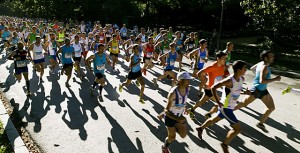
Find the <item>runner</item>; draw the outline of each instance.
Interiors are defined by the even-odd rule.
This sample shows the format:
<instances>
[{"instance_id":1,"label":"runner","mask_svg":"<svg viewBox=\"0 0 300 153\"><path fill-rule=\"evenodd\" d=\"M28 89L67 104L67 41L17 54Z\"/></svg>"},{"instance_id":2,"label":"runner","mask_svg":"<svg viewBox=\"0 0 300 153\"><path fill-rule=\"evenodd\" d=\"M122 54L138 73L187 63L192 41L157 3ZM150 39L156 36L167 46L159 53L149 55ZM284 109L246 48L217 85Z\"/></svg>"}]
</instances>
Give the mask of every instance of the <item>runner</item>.
<instances>
[{"instance_id":1,"label":"runner","mask_svg":"<svg viewBox=\"0 0 300 153\"><path fill-rule=\"evenodd\" d=\"M145 85L143 76L142 76L140 63L141 61L141 55L139 53L139 46L138 44L134 44L133 46L132 44L132 51L135 53L131 55L130 60L130 66L129 66L131 70L127 76L127 80L121 84L119 86L119 92L122 92L123 86L127 86L126 87L132 82L130 81L137 79L138 83L137 82L137 86L140 86L141 84L140 94L140 98L139 103L140 101L143 105L145 103L143 97Z\"/></svg>"},{"instance_id":2,"label":"runner","mask_svg":"<svg viewBox=\"0 0 300 153\"><path fill-rule=\"evenodd\" d=\"M227 54L221 51L220 51L216 53L217 61L210 65L204 68L197 73L197 75L199 78L201 82L201 86L205 86L204 87L204 93L201 98L189 111L191 119L194 120L195 118L194 112L197 107L199 107L205 103L210 99L211 99L214 101L215 101L213 96L211 92L211 89L212 85L222 80L223 79L222 77L224 74L225 63ZM210 112L205 115L205 118L209 118L211 117L211 113L213 113L217 111L217 105L215 105L211 110ZM206 80L206 74L208 77L208 81L207 83ZM205 81L206 83L205 85L204 85Z\"/></svg>"},{"instance_id":3,"label":"runner","mask_svg":"<svg viewBox=\"0 0 300 153\"><path fill-rule=\"evenodd\" d=\"M28 74L27 59L27 54L29 57L29 52L28 52L22 48L24 48L24 46L22 42L18 42L17 47L17 49L11 53L8 57L9 60L14 60L15 70L15 74L18 81L19 82L22 80L22 74L26 82L26 95L29 96L31 95L30 90L30 82L28 78Z\"/></svg>"},{"instance_id":4,"label":"runner","mask_svg":"<svg viewBox=\"0 0 300 153\"><path fill-rule=\"evenodd\" d=\"M60 48L56 54L60 63L62 63L63 67L61 71L61 75L63 75L65 73L67 75L67 79L65 83L65 85L67 88L72 87L69 85L69 81L71 77L72 73L73 65L72 56L74 56L75 52L75 51L74 47L70 45L70 40L69 38L65 38L65 45L64 45L61 47ZM58 55L59 53L63 54L61 56L62 59L60 59Z\"/></svg>"},{"instance_id":5,"label":"runner","mask_svg":"<svg viewBox=\"0 0 300 153\"><path fill-rule=\"evenodd\" d=\"M161 56L160 59L164 59L166 62L166 64L164 68L164 71L163 75L158 76L157 79L155 77L153 80L154 85L157 86L157 80L159 80L159 81L164 78L166 78L173 79L172 83L172 87L175 86L176 80L176 73L172 70L174 70L175 61L179 60L178 59L178 53L176 51L175 47L175 43L170 43L169 47L170 49L170 51Z\"/></svg>"},{"instance_id":6,"label":"runner","mask_svg":"<svg viewBox=\"0 0 300 153\"><path fill-rule=\"evenodd\" d=\"M56 40L55 39L55 35L54 33L50 33L50 39L47 46L48 50L50 65L50 69L49 73L52 74L54 74L54 70L57 64L56 51L57 53L58 44Z\"/></svg>"},{"instance_id":7,"label":"runner","mask_svg":"<svg viewBox=\"0 0 300 153\"><path fill-rule=\"evenodd\" d=\"M41 43L41 39L39 35L36 35L35 38L35 43L31 44L31 46L29 48L29 52L32 51L32 55L33 55L32 58L34 64L34 68L38 71L36 72L40 72L40 78L39 76L40 82L43 82L43 80L42 78L44 73L45 61L44 55L43 51L45 51L48 49L44 46L45 45ZM30 57L31 57L31 56L29 53Z\"/></svg>"},{"instance_id":8,"label":"runner","mask_svg":"<svg viewBox=\"0 0 300 153\"><path fill-rule=\"evenodd\" d=\"M213 95L215 99L217 104L219 105L217 115L206 120L200 127L196 128L196 129L198 133L198 137L202 140L202 134L204 129L209 126L223 119L224 118L228 121L233 129L230 130L227 134L225 139L221 144L224 153L228 153L228 146L232 139L237 136L237 135L241 130L241 126L239 122L233 112L233 110L237 103L237 101L241 93L243 94L247 93L250 94L250 90L243 92L242 92L244 79L243 75L244 75L247 69L246 66L246 62L237 60L233 64L233 68L234 74L228 77L220 82L213 85L211 89ZM217 94L217 89L224 86L221 99L220 101L220 97Z\"/></svg>"},{"instance_id":9,"label":"runner","mask_svg":"<svg viewBox=\"0 0 300 153\"><path fill-rule=\"evenodd\" d=\"M105 76L104 74L106 61L110 66L110 61L108 55L106 55L105 50L105 45L103 44L99 44L97 48L97 52L90 56L87 60L88 66L90 71L94 71L94 73L96 77L94 82L90 90L90 93L93 97L94 93L94 90L97 84L100 84L99 89L99 97L98 97L101 102L103 102L102 91L105 84ZM91 61L93 61L93 70L91 67Z\"/></svg>"},{"instance_id":10,"label":"runner","mask_svg":"<svg viewBox=\"0 0 300 153\"><path fill-rule=\"evenodd\" d=\"M190 90L189 85L192 78L189 74L188 72L180 72L177 76L177 78L178 82L176 86L171 89L168 95L168 100L166 108L164 110L158 117L161 120L163 117L167 128L168 134L163 146L162 147L162 152L165 153L170 153L169 149L168 148L171 143L175 140L176 136L176 131L180 136L182 138L186 137L187 131L187 123L186 119L183 115L183 113L186 113L186 107L188 96Z\"/></svg>"},{"instance_id":11,"label":"runner","mask_svg":"<svg viewBox=\"0 0 300 153\"><path fill-rule=\"evenodd\" d=\"M182 61L185 50L184 52L183 47L183 42L181 38L180 32L178 31L175 32L175 37L173 41L176 45L176 51L178 54L179 70L179 72L182 71Z\"/></svg>"},{"instance_id":12,"label":"runner","mask_svg":"<svg viewBox=\"0 0 300 153\"><path fill-rule=\"evenodd\" d=\"M273 63L274 58L274 54L270 51L263 51L260 55L260 57L262 61L251 67L251 70L255 71L255 75L256 75L253 82L253 86L251 90L251 95L246 96L243 101L243 102L238 104L235 109L236 110L246 106L251 103L256 99L259 98L265 105L267 107L258 124L257 123L257 127L267 133L269 131L265 128L264 124L266 120L267 120L269 116L275 109L275 107L274 102L272 97L269 93L267 89L267 84L268 84L275 81L280 81L282 77L278 76L274 77L276 78L271 78L271 70L269 66L269 65Z\"/></svg>"},{"instance_id":13,"label":"runner","mask_svg":"<svg viewBox=\"0 0 300 153\"><path fill-rule=\"evenodd\" d=\"M195 41L194 34L192 31L190 34L190 37L186 38L184 42L184 44L186 47L186 54L187 54L194 50L195 46ZM192 60L190 64L191 69L192 68L195 61Z\"/></svg>"},{"instance_id":14,"label":"runner","mask_svg":"<svg viewBox=\"0 0 300 153\"><path fill-rule=\"evenodd\" d=\"M129 39L125 41L124 42L122 46L122 47L125 52L125 59L128 63L130 61L130 57L132 53L132 50L128 48L130 47L128 46L132 46L134 44L135 38L133 35L130 35L130 39Z\"/></svg>"},{"instance_id":15,"label":"runner","mask_svg":"<svg viewBox=\"0 0 300 153\"><path fill-rule=\"evenodd\" d=\"M7 26L5 26L4 31L3 30L1 37L2 35L2 40L4 44L4 47L6 48L10 47L9 46L8 42L10 38L11 32L9 31Z\"/></svg>"},{"instance_id":16,"label":"runner","mask_svg":"<svg viewBox=\"0 0 300 153\"><path fill-rule=\"evenodd\" d=\"M75 63L74 66L75 71L76 71L79 78L82 79L83 76L81 74L81 70L80 65L82 53L83 47L82 47L80 42L79 41L79 35L76 34L74 37L75 42L71 45L74 47L74 51L75 53L73 59Z\"/></svg>"},{"instance_id":17,"label":"runner","mask_svg":"<svg viewBox=\"0 0 300 153\"><path fill-rule=\"evenodd\" d=\"M123 24L123 26L120 30L121 36L121 38L124 42L127 38L127 31L126 24Z\"/></svg>"},{"instance_id":18,"label":"runner","mask_svg":"<svg viewBox=\"0 0 300 153\"><path fill-rule=\"evenodd\" d=\"M187 57L191 59L196 59L194 60L195 62L193 68L194 69L193 74L193 75L191 76L196 77L197 73L202 69L203 69L204 65L208 60L208 55L207 44L207 40L203 39L202 39L199 41L200 47L196 49L189 53ZM201 97L202 88L204 83L199 83L199 91L198 96Z\"/></svg>"},{"instance_id":19,"label":"runner","mask_svg":"<svg viewBox=\"0 0 300 153\"><path fill-rule=\"evenodd\" d=\"M227 42L226 47L226 48L223 52L227 54L226 64L225 68L224 77L226 77L230 75L228 70L231 65L230 63L231 57L231 53L233 49L234 46L232 42Z\"/></svg>"},{"instance_id":20,"label":"runner","mask_svg":"<svg viewBox=\"0 0 300 153\"><path fill-rule=\"evenodd\" d=\"M142 71L145 76L146 74L147 69L152 69L150 68L154 67L154 65L152 61L154 51L153 38L149 37L148 39L148 43L144 44L143 46L143 50L144 58L143 56L144 65Z\"/></svg>"},{"instance_id":21,"label":"runner","mask_svg":"<svg viewBox=\"0 0 300 153\"><path fill-rule=\"evenodd\" d=\"M115 71L115 66L118 61L118 57L120 52L119 45L119 41L117 39L117 35L115 34L113 34L112 39L108 44L108 45L110 48L110 55L112 58L112 60L113 64L112 62L113 71Z\"/></svg>"}]
</instances>

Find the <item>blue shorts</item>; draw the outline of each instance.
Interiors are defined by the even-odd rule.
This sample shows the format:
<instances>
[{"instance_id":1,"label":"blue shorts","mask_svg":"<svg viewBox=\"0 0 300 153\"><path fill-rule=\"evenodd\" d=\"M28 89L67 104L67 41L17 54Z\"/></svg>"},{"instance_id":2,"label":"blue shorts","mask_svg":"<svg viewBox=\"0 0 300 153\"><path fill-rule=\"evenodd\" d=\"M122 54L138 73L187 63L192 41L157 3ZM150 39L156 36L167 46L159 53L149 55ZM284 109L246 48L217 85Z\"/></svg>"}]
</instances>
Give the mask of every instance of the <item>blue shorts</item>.
<instances>
[{"instance_id":1,"label":"blue shorts","mask_svg":"<svg viewBox=\"0 0 300 153\"><path fill-rule=\"evenodd\" d=\"M25 68L17 68L15 69L15 73L16 75L20 75L22 73L28 73L28 67L23 67Z\"/></svg>"},{"instance_id":2,"label":"blue shorts","mask_svg":"<svg viewBox=\"0 0 300 153\"><path fill-rule=\"evenodd\" d=\"M49 59L52 59L56 61L57 59L56 55L49 55Z\"/></svg>"},{"instance_id":3,"label":"blue shorts","mask_svg":"<svg viewBox=\"0 0 300 153\"><path fill-rule=\"evenodd\" d=\"M33 60L34 64L37 64L45 62L45 61L44 57L43 59Z\"/></svg>"},{"instance_id":4,"label":"blue shorts","mask_svg":"<svg viewBox=\"0 0 300 153\"><path fill-rule=\"evenodd\" d=\"M235 115L234 114L232 109L223 108L222 111L219 107L218 110L217 114L218 116L219 117L223 119L224 117L230 124L231 125L238 123L238 121Z\"/></svg>"}]
</instances>

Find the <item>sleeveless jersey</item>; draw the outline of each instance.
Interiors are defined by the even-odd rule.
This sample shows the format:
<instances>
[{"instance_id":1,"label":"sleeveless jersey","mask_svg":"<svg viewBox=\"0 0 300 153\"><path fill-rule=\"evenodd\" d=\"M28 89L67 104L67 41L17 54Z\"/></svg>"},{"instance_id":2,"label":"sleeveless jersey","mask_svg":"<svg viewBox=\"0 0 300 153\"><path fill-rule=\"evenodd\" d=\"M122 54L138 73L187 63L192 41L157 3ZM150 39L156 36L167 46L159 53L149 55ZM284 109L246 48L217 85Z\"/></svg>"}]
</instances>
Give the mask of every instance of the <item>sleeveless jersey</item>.
<instances>
[{"instance_id":1,"label":"sleeveless jersey","mask_svg":"<svg viewBox=\"0 0 300 153\"><path fill-rule=\"evenodd\" d=\"M256 68L256 75L253 82L254 82L254 86L259 90L266 90L267 86L267 84L264 84L260 83L260 75L262 68L262 67L264 63L262 62L258 64ZM268 72L268 74L267 74L265 79L270 79L271 77L271 70L269 66L267 66Z\"/></svg>"},{"instance_id":2,"label":"sleeveless jersey","mask_svg":"<svg viewBox=\"0 0 300 153\"><path fill-rule=\"evenodd\" d=\"M72 59L72 55L74 51L74 47L72 46L67 47L65 44L63 47L62 45L62 64L69 64L73 63Z\"/></svg>"},{"instance_id":3,"label":"sleeveless jersey","mask_svg":"<svg viewBox=\"0 0 300 153\"><path fill-rule=\"evenodd\" d=\"M176 99L172 102L171 106L168 111L174 115L178 117L182 116L183 112L184 113L188 97L188 88L186 88L186 92L185 96L182 96L178 90L178 87L172 87L175 88L174 93L175 91Z\"/></svg>"},{"instance_id":4,"label":"sleeveless jersey","mask_svg":"<svg viewBox=\"0 0 300 153\"><path fill-rule=\"evenodd\" d=\"M38 46L35 45L37 44L33 44L33 51L32 49L33 53L33 60L37 60L42 59L44 58L42 44L41 44Z\"/></svg>"},{"instance_id":5,"label":"sleeveless jersey","mask_svg":"<svg viewBox=\"0 0 300 153\"><path fill-rule=\"evenodd\" d=\"M223 104L224 108L230 109L234 109L236 105L236 103L240 95L240 91L241 92L244 80L243 77L240 77L238 83L234 78L232 74L231 78L233 87L231 88L224 87L223 90L222 94L221 101Z\"/></svg>"},{"instance_id":6,"label":"sleeveless jersey","mask_svg":"<svg viewBox=\"0 0 300 153\"><path fill-rule=\"evenodd\" d=\"M93 60L94 70L95 73L100 73L104 75L105 66L106 60L106 54L104 53L100 55L98 53L94 53L95 59Z\"/></svg>"}]
</instances>

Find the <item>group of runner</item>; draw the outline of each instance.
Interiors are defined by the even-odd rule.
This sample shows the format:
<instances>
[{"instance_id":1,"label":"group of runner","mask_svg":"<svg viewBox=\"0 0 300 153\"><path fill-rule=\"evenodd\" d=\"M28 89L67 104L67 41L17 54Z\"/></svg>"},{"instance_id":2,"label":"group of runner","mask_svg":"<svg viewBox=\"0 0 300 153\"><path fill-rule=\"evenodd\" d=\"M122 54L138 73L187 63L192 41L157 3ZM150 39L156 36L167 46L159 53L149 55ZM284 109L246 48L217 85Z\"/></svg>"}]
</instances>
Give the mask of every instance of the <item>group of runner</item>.
<instances>
[{"instance_id":1,"label":"group of runner","mask_svg":"<svg viewBox=\"0 0 300 153\"><path fill-rule=\"evenodd\" d=\"M64 86L71 88L69 81L72 76L73 66L78 77L82 79L85 75L82 70L83 63L89 70L94 72L95 79L90 89L91 95L94 95L94 91L97 85L99 85L99 100L103 102L102 91L105 85L105 82L110 80L105 78L106 65L112 66L112 71L116 71L116 66L120 57L129 62L127 80L119 85L119 93L125 87L130 87L132 80L137 80L136 84L140 89L140 97L139 102L145 103L143 98L145 86L144 76L146 76L148 71L156 65L163 67L164 73L152 80L155 87L159 80L166 78L172 79L171 89L167 98L167 105L162 113L158 115L158 119L164 119L168 132L165 142L162 147L163 153L170 152L168 148L172 141L175 140L176 132L182 137L185 137L187 132L187 123L184 113L188 114L193 121L195 119L194 110L210 100L214 102L215 106L205 115L206 121L195 130L197 130L199 139L202 139L202 132L206 127L215 123L224 118L229 122L232 128L228 133L225 139L221 144L223 151L228 153L228 146L230 142L241 130L240 123L234 114L234 110L242 108L255 100L259 99L266 105L266 109L257 126L265 132L268 132L264 125L265 122L271 113L275 108L273 100L267 89L267 84L276 81L280 81L281 77L271 78L271 70L269 65L273 63L274 57L272 51L265 51L261 53L261 61L251 68L255 75L252 90L243 90L243 84L245 80L243 76L246 71L246 62L239 60L230 63L231 55L233 48L233 42L228 42L225 50L216 52L216 61L211 64L207 64L208 58L207 40L194 37L198 34L192 31L185 40L179 31L173 32L171 27L167 29L160 28L158 33L156 28L151 34L146 34L145 29L141 27L141 32L136 35L130 35L125 23L121 29L114 29L109 23L103 27L99 24L95 24L93 30L87 34L83 21L73 28L67 27L59 22L49 23L14 18L0 17L0 25L4 27L1 31L3 46L7 50L12 50L8 54L8 59L14 60L15 72L16 80L21 81L23 75L26 82L26 95L30 96L30 80L28 77L28 61L32 61L34 70L40 73L39 77L40 83L44 83L43 78L45 66L45 55L48 55L49 63L50 75L57 73L61 62L62 66L59 74L68 76ZM190 81L199 79L199 87L197 96L201 99L191 108L186 108L187 101L190 90ZM193 70L192 75L182 69L182 58L190 59L190 65ZM237 105L240 94L246 94L245 98ZM217 93L218 88L222 88L222 96L220 97ZM175 70L175 62L178 62L178 74ZM233 74L228 73L231 68L233 69ZM287 89L286 93L292 89Z\"/></svg>"}]
</instances>

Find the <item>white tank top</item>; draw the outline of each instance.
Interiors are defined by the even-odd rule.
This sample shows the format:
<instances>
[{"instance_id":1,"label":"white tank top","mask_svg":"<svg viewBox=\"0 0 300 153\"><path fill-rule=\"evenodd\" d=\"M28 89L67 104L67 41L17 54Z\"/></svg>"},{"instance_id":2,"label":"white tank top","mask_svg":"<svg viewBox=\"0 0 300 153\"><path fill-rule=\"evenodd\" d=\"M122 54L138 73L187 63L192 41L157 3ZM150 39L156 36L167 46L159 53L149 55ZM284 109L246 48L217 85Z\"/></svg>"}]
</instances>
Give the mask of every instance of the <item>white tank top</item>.
<instances>
[{"instance_id":1,"label":"white tank top","mask_svg":"<svg viewBox=\"0 0 300 153\"><path fill-rule=\"evenodd\" d=\"M77 44L75 43L74 42L72 46L74 47L75 57L81 57L82 48L80 43Z\"/></svg>"},{"instance_id":2,"label":"white tank top","mask_svg":"<svg viewBox=\"0 0 300 153\"><path fill-rule=\"evenodd\" d=\"M182 96L178 90L178 88L177 87L173 87L173 89L171 89L171 90L175 89L174 90L176 97L177 98L173 101L169 110L169 112L176 116L180 117L184 113L187 101L188 95L188 89L187 87L185 96Z\"/></svg>"},{"instance_id":3,"label":"white tank top","mask_svg":"<svg viewBox=\"0 0 300 153\"><path fill-rule=\"evenodd\" d=\"M37 60L42 59L44 58L42 45L41 44L38 46L37 47L35 43L33 47L33 48L32 52L33 50L33 60Z\"/></svg>"},{"instance_id":4,"label":"white tank top","mask_svg":"<svg viewBox=\"0 0 300 153\"><path fill-rule=\"evenodd\" d=\"M237 82L234 78L232 74L231 78L233 86L232 88L227 88L227 91L224 86L221 99L221 101L223 104L224 108L230 109L234 109L236 105L236 103L240 95L241 89L242 91L242 86L244 81L243 77L241 77L239 78L239 82Z\"/></svg>"}]
</instances>

